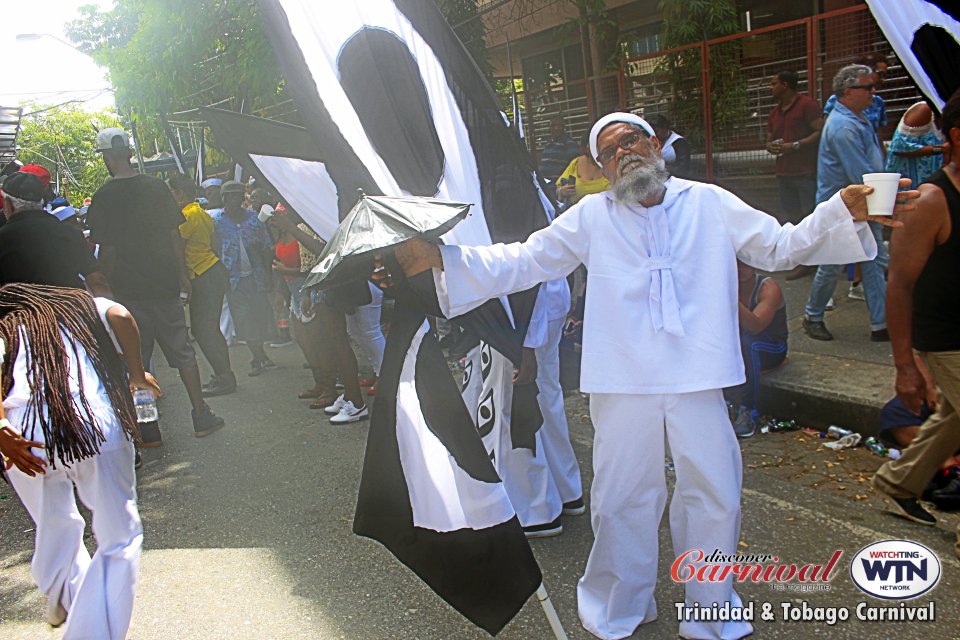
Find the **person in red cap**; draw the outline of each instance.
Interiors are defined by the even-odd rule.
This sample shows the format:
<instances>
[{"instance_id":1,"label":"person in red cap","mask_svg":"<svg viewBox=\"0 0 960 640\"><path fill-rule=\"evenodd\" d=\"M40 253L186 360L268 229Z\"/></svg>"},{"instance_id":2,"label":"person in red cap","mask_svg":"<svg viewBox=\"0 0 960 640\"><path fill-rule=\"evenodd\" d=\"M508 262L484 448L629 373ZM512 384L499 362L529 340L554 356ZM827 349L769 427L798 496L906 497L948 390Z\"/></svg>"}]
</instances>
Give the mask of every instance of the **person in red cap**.
<instances>
[{"instance_id":1,"label":"person in red cap","mask_svg":"<svg viewBox=\"0 0 960 640\"><path fill-rule=\"evenodd\" d=\"M24 173L28 173L36 176L40 181L43 187L44 193L44 204L50 202L56 196L50 186L51 182L51 174L46 168L38 164L27 164L20 168L19 172Z\"/></svg>"}]
</instances>

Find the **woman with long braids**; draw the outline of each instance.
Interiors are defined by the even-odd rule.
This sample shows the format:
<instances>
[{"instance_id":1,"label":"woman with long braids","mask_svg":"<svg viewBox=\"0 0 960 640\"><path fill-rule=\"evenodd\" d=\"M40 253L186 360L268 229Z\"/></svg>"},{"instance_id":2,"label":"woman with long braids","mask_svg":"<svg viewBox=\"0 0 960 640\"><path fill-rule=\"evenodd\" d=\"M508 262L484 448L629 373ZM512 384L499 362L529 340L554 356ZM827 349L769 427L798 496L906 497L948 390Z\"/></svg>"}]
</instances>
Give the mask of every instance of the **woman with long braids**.
<instances>
[{"instance_id":1,"label":"woman with long braids","mask_svg":"<svg viewBox=\"0 0 960 640\"><path fill-rule=\"evenodd\" d=\"M142 544L142 529L136 502L133 441L138 437L130 387L151 388L140 374L128 381L127 371L98 315L93 298L83 290L12 283L0 289L0 388L3 400L0 410L0 447L7 476L36 524L35 550L30 572L48 598L47 619L52 626L67 622L63 638L99 638L117 640L125 638L131 618ZM84 521L78 510L73 488L91 511L97 549L91 559L83 543Z\"/></svg>"}]
</instances>

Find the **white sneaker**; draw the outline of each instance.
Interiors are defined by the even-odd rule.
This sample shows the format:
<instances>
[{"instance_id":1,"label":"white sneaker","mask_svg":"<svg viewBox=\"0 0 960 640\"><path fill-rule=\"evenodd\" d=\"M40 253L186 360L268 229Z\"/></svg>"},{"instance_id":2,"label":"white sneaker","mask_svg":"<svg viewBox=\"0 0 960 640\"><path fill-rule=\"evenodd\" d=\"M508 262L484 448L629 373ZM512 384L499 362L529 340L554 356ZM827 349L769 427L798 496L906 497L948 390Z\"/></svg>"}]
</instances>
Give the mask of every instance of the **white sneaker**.
<instances>
[{"instance_id":1,"label":"white sneaker","mask_svg":"<svg viewBox=\"0 0 960 640\"><path fill-rule=\"evenodd\" d=\"M863 288L862 282L860 283L851 283L850 288L848 294L848 299L861 300L865 300L865 294Z\"/></svg>"},{"instance_id":2,"label":"white sneaker","mask_svg":"<svg viewBox=\"0 0 960 640\"><path fill-rule=\"evenodd\" d=\"M334 416L338 414L346 402L345 398L343 394L340 394L333 404L325 408L324 409L324 413L330 416Z\"/></svg>"},{"instance_id":3,"label":"white sneaker","mask_svg":"<svg viewBox=\"0 0 960 640\"><path fill-rule=\"evenodd\" d=\"M831 297L828 301L825 307L826 312L827 311L834 310L835 307L833 297Z\"/></svg>"},{"instance_id":4,"label":"white sneaker","mask_svg":"<svg viewBox=\"0 0 960 640\"><path fill-rule=\"evenodd\" d=\"M363 405L358 410L351 401L345 401L339 412L330 419L331 424L345 424L355 422L366 419L369 414L367 406Z\"/></svg>"}]
</instances>

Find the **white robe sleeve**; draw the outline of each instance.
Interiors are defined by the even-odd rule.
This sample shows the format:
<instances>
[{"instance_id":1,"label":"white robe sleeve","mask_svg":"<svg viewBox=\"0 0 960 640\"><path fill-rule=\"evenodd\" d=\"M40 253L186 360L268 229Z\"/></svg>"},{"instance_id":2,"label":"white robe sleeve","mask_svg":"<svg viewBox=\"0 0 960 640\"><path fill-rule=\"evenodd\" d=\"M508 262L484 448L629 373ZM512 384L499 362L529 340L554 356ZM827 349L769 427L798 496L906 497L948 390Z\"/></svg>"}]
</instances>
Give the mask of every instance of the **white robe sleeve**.
<instances>
[{"instance_id":1,"label":"white robe sleeve","mask_svg":"<svg viewBox=\"0 0 960 640\"><path fill-rule=\"evenodd\" d=\"M525 290L539 283L565 277L584 261L589 247L589 230L580 225L582 207L577 206L562 215L551 225L532 234L525 242L478 247L450 245L440 247L444 270L433 270L441 310L447 318L458 316L479 306L488 299Z\"/></svg>"},{"instance_id":2,"label":"white robe sleeve","mask_svg":"<svg viewBox=\"0 0 960 640\"><path fill-rule=\"evenodd\" d=\"M780 271L790 269L798 265L841 264L861 262L873 259L877 253L877 246L872 232L866 222L855 222L838 193L818 206L812 213L796 225L789 224L781 225L771 216L757 211L731 194L724 194L722 210L727 230L740 260L756 268L767 271Z\"/></svg>"}]
</instances>

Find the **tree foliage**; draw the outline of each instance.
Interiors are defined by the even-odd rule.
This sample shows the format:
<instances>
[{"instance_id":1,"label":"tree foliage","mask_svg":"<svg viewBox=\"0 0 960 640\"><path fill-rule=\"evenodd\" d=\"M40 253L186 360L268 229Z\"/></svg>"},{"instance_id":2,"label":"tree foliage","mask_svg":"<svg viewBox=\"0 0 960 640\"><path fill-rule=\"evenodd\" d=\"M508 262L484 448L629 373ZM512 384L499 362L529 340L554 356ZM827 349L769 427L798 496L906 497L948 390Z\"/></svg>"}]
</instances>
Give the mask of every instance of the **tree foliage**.
<instances>
[{"instance_id":1,"label":"tree foliage","mask_svg":"<svg viewBox=\"0 0 960 640\"><path fill-rule=\"evenodd\" d=\"M92 195L108 177L108 173L96 149L96 130L113 126L121 126L117 114L111 111L91 113L76 105L52 108L31 104L25 106L25 111L32 112L22 118L18 144L18 159L25 164L40 164L49 170L53 176L60 175L61 183L61 192L66 194L71 203L79 206L83 199Z\"/></svg>"},{"instance_id":2,"label":"tree foliage","mask_svg":"<svg viewBox=\"0 0 960 640\"><path fill-rule=\"evenodd\" d=\"M142 134L157 136L158 115L231 100L235 109L244 98L246 110L252 112L278 102L283 87L282 78L254 0L117 0L113 9L101 10L94 5L80 8L80 17L67 25L67 35L83 50L108 71L121 113L134 113L141 125Z\"/></svg>"},{"instance_id":3,"label":"tree foliage","mask_svg":"<svg viewBox=\"0 0 960 640\"><path fill-rule=\"evenodd\" d=\"M735 0L660 0L659 9L664 19L663 46L668 49L740 32L740 24ZM702 146L704 138L702 98L704 89L701 77L701 57L699 48L693 48L663 57L658 69L670 78L672 94L669 111L673 121L683 127L684 135L696 146ZM709 47L711 108L714 130L735 128L745 115L746 95L746 84L740 72L741 40L734 40Z\"/></svg>"},{"instance_id":4,"label":"tree foliage","mask_svg":"<svg viewBox=\"0 0 960 640\"><path fill-rule=\"evenodd\" d=\"M121 113L132 116L139 126L140 137L147 145L151 139L164 139L160 124L160 115L221 103L224 108L239 109L242 99L245 112L271 116L261 110L283 101L284 82L269 41L255 0L116 0L113 9L103 10L91 5L81 7L79 17L67 25L67 36L108 71ZM464 23L457 32L484 73L491 71L485 56L484 25L481 19L468 20L477 15L477 0L434 0L452 25Z\"/></svg>"}]
</instances>

